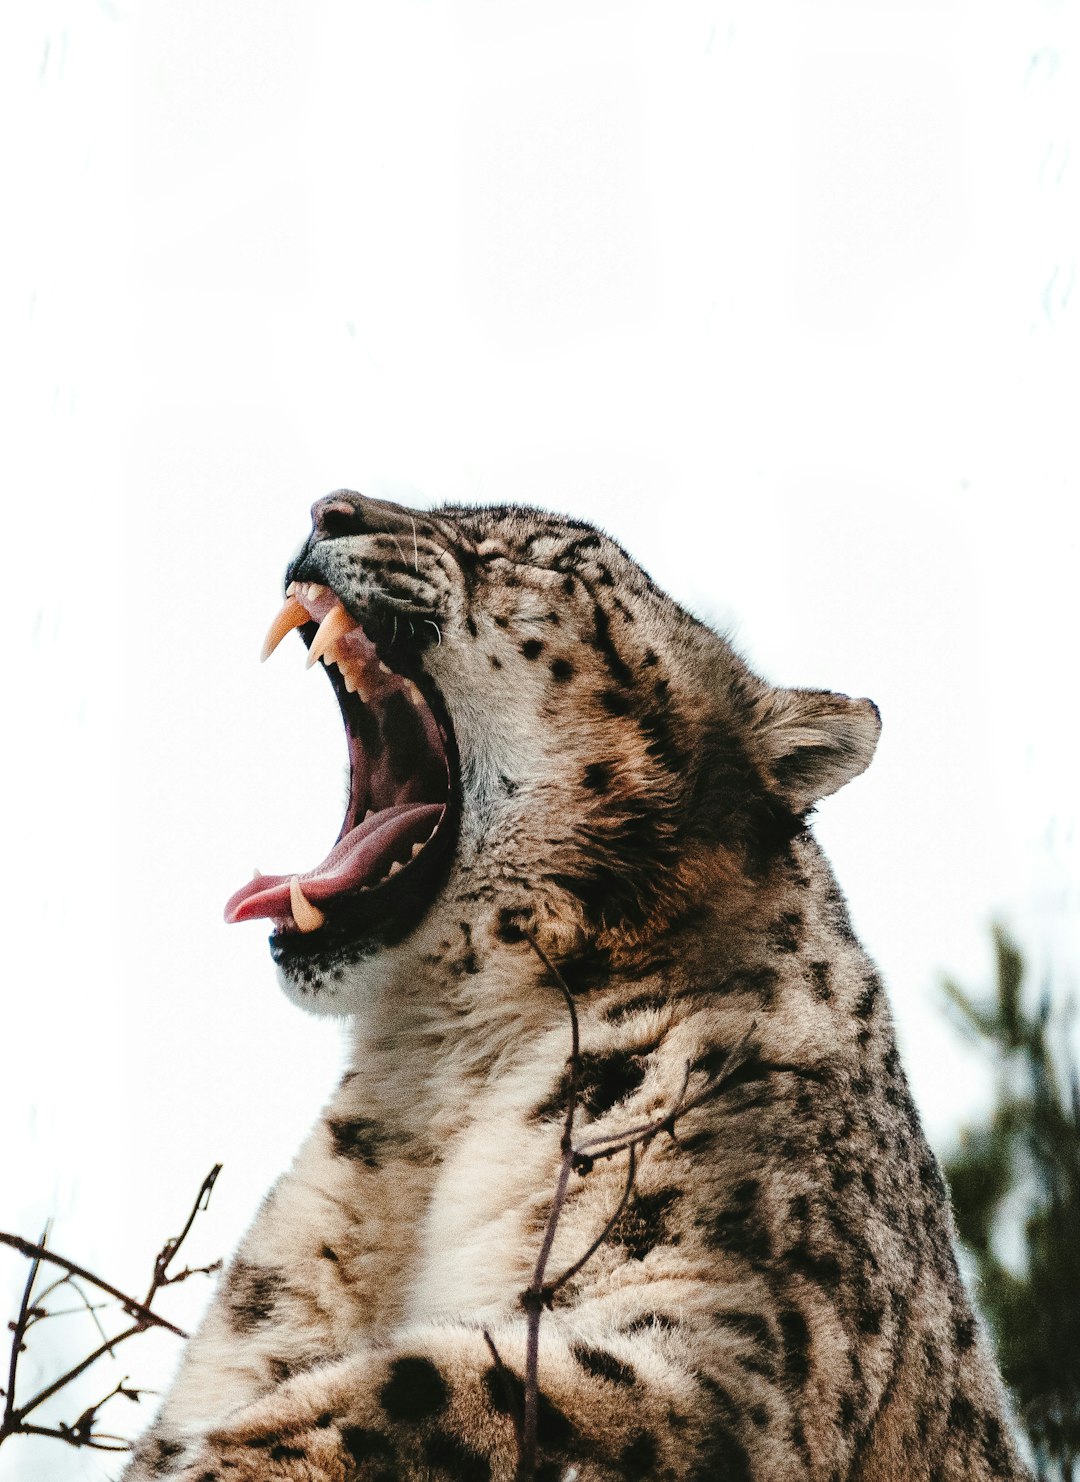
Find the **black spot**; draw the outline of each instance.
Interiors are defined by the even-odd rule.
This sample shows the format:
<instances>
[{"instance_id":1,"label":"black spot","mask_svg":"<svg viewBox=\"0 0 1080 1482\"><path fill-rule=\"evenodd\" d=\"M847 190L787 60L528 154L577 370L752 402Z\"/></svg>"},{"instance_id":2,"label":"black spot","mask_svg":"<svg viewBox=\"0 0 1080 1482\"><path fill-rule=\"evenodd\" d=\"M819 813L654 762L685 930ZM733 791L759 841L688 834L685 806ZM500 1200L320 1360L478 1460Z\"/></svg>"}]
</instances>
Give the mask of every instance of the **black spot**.
<instances>
[{"instance_id":1,"label":"black spot","mask_svg":"<svg viewBox=\"0 0 1080 1482\"><path fill-rule=\"evenodd\" d=\"M740 970L725 977L716 986L715 992L720 995L738 992L749 993L759 998L765 1007L771 1006L775 997L775 990L780 977L775 969L767 967Z\"/></svg>"},{"instance_id":2,"label":"black spot","mask_svg":"<svg viewBox=\"0 0 1080 1482\"><path fill-rule=\"evenodd\" d=\"M501 670L503 666L501 660L494 654L489 654L489 660L490 666L495 670Z\"/></svg>"},{"instance_id":3,"label":"black spot","mask_svg":"<svg viewBox=\"0 0 1080 1482\"><path fill-rule=\"evenodd\" d=\"M283 1383L290 1377L294 1371L292 1366L285 1360L277 1357L269 1357L268 1363L273 1379L278 1383Z\"/></svg>"},{"instance_id":4,"label":"black spot","mask_svg":"<svg viewBox=\"0 0 1080 1482\"><path fill-rule=\"evenodd\" d=\"M497 615L494 619L495 625L502 629L507 629L509 626L509 618L503 615Z\"/></svg>"},{"instance_id":5,"label":"black spot","mask_svg":"<svg viewBox=\"0 0 1080 1482\"><path fill-rule=\"evenodd\" d=\"M237 1260L227 1279L226 1298L233 1325L238 1333L247 1333L268 1322L272 1315L278 1298L284 1290L284 1282L280 1273L273 1269Z\"/></svg>"},{"instance_id":6,"label":"black spot","mask_svg":"<svg viewBox=\"0 0 1080 1482\"><path fill-rule=\"evenodd\" d=\"M970 1350L974 1344L976 1336L976 1325L974 1319L969 1315L958 1315L954 1323L954 1337L958 1349L963 1352Z\"/></svg>"},{"instance_id":7,"label":"black spot","mask_svg":"<svg viewBox=\"0 0 1080 1482\"><path fill-rule=\"evenodd\" d=\"M857 1319L859 1330L864 1333L873 1336L880 1334L884 1317L884 1309L882 1303L867 1298L860 1307Z\"/></svg>"},{"instance_id":8,"label":"black spot","mask_svg":"<svg viewBox=\"0 0 1080 1482\"><path fill-rule=\"evenodd\" d=\"M527 660L534 660L540 656L544 646L542 640L535 638L529 638L520 645L520 651Z\"/></svg>"},{"instance_id":9,"label":"black spot","mask_svg":"<svg viewBox=\"0 0 1080 1482\"><path fill-rule=\"evenodd\" d=\"M658 656L652 648L646 648L642 661L643 667L654 667L658 662Z\"/></svg>"},{"instance_id":10,"label":"black spot","mask_svg":"<svg viewBox=\"0 0 1080 1482\"><path fill-rule=\"evenodd\" d=\"M147 1457L147 1463L152 1474L156 1476L161 1475L166 1472L172 1459L182 1454L185 1449L184 1444L159 1438L153 1443L154 1447L153 1455Z\"/></svg>"},{"instance_id":11,"label":"black spot","mask_svg":"<svg viewBox=\"0 0 1080 1482\"><path fill-rule=\"evenodd\" d=\"M471 614L466 616L466 627L471 637L476 637L478 632L477 626Z\"/></svg>"},{"instance_id":12,"label":"black spot","mask_svg":"<svg viewBox=\"0 0 1080 1482\"><path fill-rule=\"evenodd\" d=\"M824 1002L830 1001L832 994L830 969L827 961L813 961L808 966L812 991L815 997Z\"/></svg>"},{"instance_id":13,"label":"black spot","mask_svg":"<svg viewBox=\"0 0 1080 1482\"><path fill-rule=\"evenodd\" d=\"M853 1008L854 1015L859 1019L866 1020L872 1015L881 987L880 980L876 974L870 973L866 978L861 991Z\"/></svg>"},{"instance_id":14,"label":"black spot","mask_svg":"<svg viewBox=\"0 0 1080 1482\"><path fill-rule=\"evenodd\" d=\"M1005 1476L1009 1468L1009 1450L1004 1437L1000 1421L991 1412L985 1412L982 1417L983 1431L983 1452L993 1476Z\"/></svg>"},{"instance_id":15,"label":"black spot","mask_svg":"<svg viewBox=\"0 0 1080 1482\"><path fill-rule=\"evenodd\" d=\"M674 1330L679 1326L676 1320L666 1314L658 1312L647 1312L640 1315L627 1325L625 1331L629 1333L634 1333L649 1329Z\"/></svg>"},{"instance_id":16,"label":"black spot","mask_svg":"<svg viewBox=\"0 0 1080 1482\"><path fill-rule=\"evenodd\" d=\"M653 1474L657 1459L658 1451L656 1440L649 1432L642 1430L635 1433L622 1449L617 1460L619 1475L629 1482L636 1482Z\"/></svg>"},{"instance_id":17,"label":"black spot","mask_svg":"<svg viewBox=\"0 0 1080 1482\"><path fill-rule=\"evenodd\" d=\"M800 945L803 925L803 917L799 911L789 911L781 914L769 931L769 942L776 951L785 954L797 952Z\"/></svg>"},{"instance_id":18,"label":"black spot","mask_svg":"<svg viewBox=\"0 0 1080 1482\"><path fill-rule=\"evenodd\" d=\"M657 1047L653 1044L634 1050L616 1050L605 1053L585 1052L579 1056L577 1084L577 1105L593 1118L598 1118L632 1095L644 1080L647 1068L647 1056ZM565 1113L570 1089L571 1074L568 1070L563 1073L551 1094L532 1113L533 1120L541 1120Z\"/></svg>"},{"instance_id":19,"label":"black spot","mask_svg":"<svg viewBox=\"0 0 1080 1482\"><path fill-rule=\"evenodd\" d=\"M848 1166L838 1165L831 1170L830 1180L831 1186L836 1193L841 1193L848 1188L855 1178L855 1170Z\"/></svg>"},{"instance_id":20,"label":"black spot","mask_svg":"<svg viewBox=\"0 0 1080 1482\"><path fill-rule=\"evenodd\" d=\"M458 1436L440 1429L435 1429L425 1442L424 1451L426 1459L431 1466L447 1471L455 1478L466 1479L470 1482L487 1482L491 1472L489 1460L465 1444Z\"/></svg>"},{"instance_id":21,"label":"black spot","mask_svg":"<svg viewBox=\"0 0 1080 1482\"><path fill-rule=\"evenodd\" d=\"M864 1169L861 1174L861 1179L865 1191L870 1201L875 1202L878 1196L878 1191L876 1181L873 1172L869 1169Z\"/></svg>"},{"instance_id":22,"label":"black spot","mask_svg":"<svg viewBox=\"0 0 1080 1482\"><path fill-rule=\"evenodd\" d=\"M716 1311L715 1317L718 1322L761 1346L770 1349L776 1348L776 1339L768 1320L761 1315L740 1310L725 1310Z\"/></svg>"},{"instance_id":23,"label":"black spot","mask_svg":"<svg viewBox=\"0 0 1080 1482\"><path fill-rule=\"evenodd\" d=\"M355 1463L359 1464L369 1460L377 1460L392 1459L396 1457L395 1449L389 1437L383 1432L358 1426L350 1426L342 1429L341 1435L342 1445Z\"/></svg>"},{"instance_id":24,"label":"black spot","mask_svg":"<svg viewBox=\"0 0 1080 1482\"><path fill-rule=\"evenodd\" d=\"M274 1461L298 1460L306 1459L307 1454L304 1448L290 1445L283 1443L279 1443L271 1447L268 1453L270 1459Z\"/></svg>"},{"instance_id":25,"label":"black spot","mask_svg":"<svg viewBox=\"0 0 1080 1482\"><path fill-rule=\"evenodd\" d=\"M649 755L673 772L680 772L684 769L686 762L685 754L674 738L669 719L665 714L655 711L648 711L639 718L639 725L646 738L646 749Z\"/></svg>"},{"instance_id":26,"label":"black spot","mask_svg":"<svg viewBox=\"0 0 1080 1482\"><path fill-rule=\"evenodd\" d=\"M383 1130L377 1123L365 1118L327 1120L333 1142L335 1154L364 1164L373 1169L380 1167L380 1151L385 1138Z\"/></svg>"},{"instance_id":27,"label":"black spot","mask_svg":"<svg viewBox=\"0 0 1080 1482\"><path fill-rule=\"evenodd\" d=\"M805 1382L809 1372L809 1331L805 1318L797 1309L785 1309L777 1316L784 1347L785 1371L791 1379L800 1383Z\"/></svg>"},{"instance_id":28,"label":"black spot","mask_svg":"<svg viewBox=\"0 0 1080 1482\"><path fill-rule=\"evenodd\" d=\"M673 1187L667 1187L650 1193L635 1192L612 1230L610 1239L623 1246L631 1259L641 1261L655 1248L661 1245L679 1243L668 1233L667 1214L681 1197L681 1191Z\"/></svg>"},{"instance_id":29,"label":"black spot","mask_svg":"<svg viewBox=\"0 0 1080 1482\"><path fill-rule=\"evenodd\" d=\"M597 603L593 609L594 625L594 633L593 644L603 656L609 672L616 683L626 688L633 688L635 676L618 652L611 637L610 622L606 611Z\"/></svg>"},{"instance_id":30,"label":"black spot","mask_svg":"<svg viewBox=\"0 0 1080 1482\"><path fill-rule=\"evenodd\" d=\"M550 665L550 673L557 682L566 682L573 678L575 670L572 664L569 660L560 657L552 661Z\"/></svg>"},{"instance_id":31,"label":"black spot","mask_svg":"<svg viewBox=\"0 0 1080 1482\"><path fill-rule=\"evenodd\" d=\"M788 1249L784 1255L785 1262L792 1271L806 1277L826 1289L835 1288L841 1280L842 1270L839 1260L833 1252L817 1249L807 1243L799 1242Z\"/></svg>"},{"instance_id":32,"label":"black spot","mask_svg":"<svg viewBox=\"0 0 1080 1482\"><path fill-rule=\"evenodd\" d=\"M858 1415L858 1407L855 1395L850 1392L845 1392L841 1397L838 1409L837 1425L846 1435L851 1433L855 1426Z\"/></svg>"},{"instance_id":33,"label":"black spot","mask_svg":"<svg viewBox=\"0 0 1080 1482\"><path fill-rule=\"evenodd\" d=\"M642 1010L659 1010L666 1007L668 1000L664 993L658 991L639 994L626 1001L612 1005L604 1012L604 1017L607 1022L614 1024L622 1023L633 1014Z\"/></svg>"},{"instance_id":34,"label":"black spot","mask_svg":"<svg viewBox=\"0 0 1080 1482\"><path fill-rule=\"evenodd\" d=\"M524 1384L520 1377L510 1369L493 1366L484 1373L483 1382L489 1404L495 1413L520 1418L524 1413ZM574 1428L570 1420L548 1397L544 1392L540 1391L537 1398L537 1434L540 1445L546 1449L555 1449L565 1445L574 1437Z\"/></svg>"},{"instance_id":35,"label":"black spot","mask_svg":"<svg viewBox=\"0 0 1080 1482\"><path fill-rule=\"evenodd\" d=\"M701 1461L690 1475L692 1482L739 1482L753 1482L753 1472L747 1451L729 1426L718 1423L705 1442Z\"/></svg>"},{"instance_id":36,"label":"black spot","mask_svg":"<svg viewBox=\"0 0 1080 1482\"><path fill-rule=\"evenodd\" d=\"M619 1386L630 1386L636 1383L636 1376L633 1368L604 1350L577 1344L572 1346L571 1351L576 1362L588 1373L594 1377Z\"/></svg>"},{"instance_id":37,"label":"black spot","mask_svg":"<svg viewBox=\"0 0 1080 1482\"><path fill-rule=\"evenodd\" d=\"M610 764L602 761L590 763L586 766L583 777L583 785L590 790L600 793L605 793L610 789L612 777Z\"/></svg>"},{"instance_id":38,"label":"black spot","mask_svg":"<svg viewBox=\"0 0 1080 1482\"><path fill-rule=\"evenodd\" d=\"M740 1181L731 1192L729 1204L714 1217L708 1229L707 1238L714 1248L736 1255L741 1255L753 1263L767 1260L771 1254L772 1244L769 1232L757 1216L756 1204L760 1188L759 1182L753 1178Z\"/></svg>"},{"instance_id":39,"label":"black spot","mask_svg":"<svg viewBox=\"0 0 1080 1482\"><path fill-rule=\"evenodd\" d=\"M947 1424L950 1431L961 1434L969 1439L974 1439L976 1423L976 1413L973 1406L966 1396L958 1392L953 1396L948 1415Z\"/></svg>"},{"instance_id":40,"label":"black spot","mask_svg":"<svg viewBox=\"0 0 1080 1482\"><path fill-rule=\"evenodd\" d=\"M440 1412L449 1400L449 1389L437 1366L431 1360L417 1356L407 1356L394 1361L391 1367L390 1376L380 1391L380 1403L391 1419L401 1422L414 1422L426 1419Z\"/></svg>"},{"instance_id":41,"label":"black spot","mask_svg":"<svg viewBox=\"0 0 1080 1482\"><path fill-rule=\"evenodd\" d=\"M618 717L624 716L630 711L632 704L631 698L619 690L609 689L602 692L599 697L601 705L610 715Z\"/></svg>"}]
</instances>

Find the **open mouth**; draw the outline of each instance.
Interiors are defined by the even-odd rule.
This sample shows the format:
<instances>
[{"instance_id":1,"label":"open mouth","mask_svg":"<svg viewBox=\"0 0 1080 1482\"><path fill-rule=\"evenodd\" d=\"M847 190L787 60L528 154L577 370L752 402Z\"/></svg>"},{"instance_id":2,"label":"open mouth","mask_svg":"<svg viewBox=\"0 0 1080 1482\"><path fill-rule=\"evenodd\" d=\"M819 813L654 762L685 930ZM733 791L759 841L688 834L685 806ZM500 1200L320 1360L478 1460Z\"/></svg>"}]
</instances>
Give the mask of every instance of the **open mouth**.
<instances>
[{"instance_id":1,"label":"open mouth","mask_svg":"<svg viewBox=\"0 0 1080 1482\"><path fill-rule=\"evenodd\" d=\"M270 629L263 650L264 660L294 627L309 644L309 666L321 659L331 679L344 720L350 768L349 795L344 821L333 847L318 865L302 873L268 875L259 873L230 897L224 912L228 923L264 918L273 922L277 946L319 948L345 940L402 917L404 904L424 904L435 866L448 855L449 815L452 794L451 743L447 717L434 687L411 661L410 645L379 618L368 623L370 633L354 620L327 586L306 582L289 584L284 605ZM425 690L406 670L413 667Z\"/></svg>"}]
</instances>

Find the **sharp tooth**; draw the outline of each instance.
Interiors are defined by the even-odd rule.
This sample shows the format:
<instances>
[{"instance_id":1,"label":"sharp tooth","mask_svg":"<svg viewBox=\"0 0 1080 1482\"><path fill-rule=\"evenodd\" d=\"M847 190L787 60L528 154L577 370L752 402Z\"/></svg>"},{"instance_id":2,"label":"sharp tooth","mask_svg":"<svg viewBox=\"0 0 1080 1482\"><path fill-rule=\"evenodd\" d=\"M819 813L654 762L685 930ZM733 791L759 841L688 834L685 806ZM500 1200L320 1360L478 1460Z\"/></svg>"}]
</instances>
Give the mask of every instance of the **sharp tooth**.
<instances>
[{"instance_id":1,"label":"sharp tooth","mask_svg":"<svg viewBox=\"0 0 1080 1482\"><path fill-rule=\"evenodd\" d=\"M353 694L356 690L357 684L355 670L350 667L341 666L341 671L346 690Z\"/></svg>"},{"instance_id":2,"label":"sharp tooth","mask_svg":"<svg viewBox=\"0 0 1080 1482\"><path fill-rule=\"evenodd\" d=\"M288 585L285 594L287 598L293 596L297 589L297 584L295 581L291 581Z\"/></svg>"},{"instance_id":3,"label":"sharp tooth","mask_svg":"<svg viewBox=\"0 0 1080 1482\"><path fill-rule=\"evenodd\" d=\"M321 598L329 589L324 585L310 582L306 584L306 596L309 601L315 601Z\"/></svg>"},{"instance_id":4,"label":"sharp tooth","mask_svg":"<svg viewBox=\"0 0 1080 1482\"><path fill-rule=\"evenodd\" d=\"M412 704L417 708L424 704L422 694L418 687L413 681L406 679L404 682L405 691Z\"/></svg>"},{"instance_id":5,"label":"sharp tooth","mask_svg":"<svg viewBox=\"0 0 1080 1482\"><path fill-rule=\"evenodd\" d=\"M299 930L304 934L313 931L325 924L326 916L304 896L299 881L299 877L295 875L290 879L290 903L293 917Z\"/></svg>"},{"instance_id":6,"label":"sharp tooth","mask_svg":"<svg viewBox=\"0 0 1080 1482\"><path fill-rule=\"evenodd\" d=\"M260 655L261 661L265 661L276 648L288 632L310 620L310 616L304 606L294 596L289 596L273 622L266 636Z\"/></svg>"},{"instance_id":7,"label":"sharp tooth","mask_svg":"<svg viewBox=\"0 0 1080 1482\"><path fill-rule=\"evenodd\" d=\"M355 681L354 686L354 691L363 704L368 704L370 696L370 691L364 683L362 678L358 676Z\"/></svg>"},{"instance_id":8,"label":"sharp tooth","mask_svg":"<svg viewBox=\"0 0 1080 1482\"><path fill-rule=\"evenodd\" d=\"M312 667L324 653L329 650L348 632L356 625L340 603L335 603L320 624L309 650L307 666Z\"/></svg>"},{"instance_id":9,"label":"sharp tooth","mask_svg":"<svg viewBox=\"0 0 1080 1482\"><path fill-rule=\"evenodd\" d=\"M414 858L425 848L424 843L418 841L413 844L411 851L411 857Z\"/></svg>"},{"instance_id":10,"label":"sharp tooth","mask_svg":"<svg viewBox=\"0 0 1080 1482\"><path fill-rule=\"evenodd\" d=\"M390 866L387 874L387 878L394 875L402 869L403 867L400 861L395 860Z\"/></svg>"},{"instance_id":11,"label":"sharp tooth","mask_svg":"<svg viewBox=\"0 0 1080 1482\"><path fill-rule=\"evenodd\" d=\"M378 663L378 668L380 672L387 675L393 672L385 662L380 660Z\"/></svg>"}]
</instances>

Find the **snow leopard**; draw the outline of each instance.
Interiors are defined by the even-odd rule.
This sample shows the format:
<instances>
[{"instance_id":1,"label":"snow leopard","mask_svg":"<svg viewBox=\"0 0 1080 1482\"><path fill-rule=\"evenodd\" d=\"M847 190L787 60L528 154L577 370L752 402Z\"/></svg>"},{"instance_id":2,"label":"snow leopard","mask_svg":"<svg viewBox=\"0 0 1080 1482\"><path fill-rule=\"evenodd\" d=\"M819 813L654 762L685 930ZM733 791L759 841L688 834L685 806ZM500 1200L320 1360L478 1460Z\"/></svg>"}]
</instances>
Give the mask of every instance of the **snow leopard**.
<instances>
[{"instance_id":1,"label":"snow leopard","mask_svg":"<svg viewBox=\"0 0 1080 1482\"><path fill-rule=\"evenodd\" d=\"M756 675L725 639L663 592L614 541L585 522L518 507L445 507L427 513L342 490L314 504L311 531L288 570L266 652L297 632L329 679L344 718L350 783L341 833L323 860L307 870L255 876L228 901L226 920L270 923L270 951L285 992L301 1008L342 1021L350 1065L292 1165L266 1196L125 1475L127 1482L387 1482L398 1479L726 1482L976 1482L1024 1477L992 1351L959 1279L948 1193L907 1088L880 976L861 944L809 821L815 806L868 767L881 729L875 704L824 690L777 688Z\"/></svg>"}]
</instances>

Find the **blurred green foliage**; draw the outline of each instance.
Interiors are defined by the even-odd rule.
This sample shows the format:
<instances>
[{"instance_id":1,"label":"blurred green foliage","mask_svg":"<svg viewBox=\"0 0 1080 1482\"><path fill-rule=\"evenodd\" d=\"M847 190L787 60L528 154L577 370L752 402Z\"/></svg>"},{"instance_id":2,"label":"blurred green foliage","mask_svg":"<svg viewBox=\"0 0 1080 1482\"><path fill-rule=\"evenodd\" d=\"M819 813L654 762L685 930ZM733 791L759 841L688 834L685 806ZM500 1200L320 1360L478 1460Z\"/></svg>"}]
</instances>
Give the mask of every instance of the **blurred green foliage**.
<instances>
[{"instance_id":1,"label":"blurred green foliage","mask_svg":"<svg viewBox=\"0 0 1080 1482\"><path fill-rule=\"evenodd\" d=\"M1039 1477L1071 1482L1080 1456L1080 1079L1063 1020L1052 1013L1050 992L1044 991L1034 1012L1026 1013L1022 994L1023 960L1003 929L994 927L997 979L995 1001L979 1002L950 981L944 987L959 1027L991 1054L997 1076L996 1104L987 1124L962 1131L956 1153L945 1161L960 1236L973 1256L978 1276L977 1300L994 1333L1002 1368L1034 1450Z\"/></svg>"}]
</instances>

